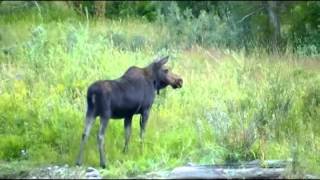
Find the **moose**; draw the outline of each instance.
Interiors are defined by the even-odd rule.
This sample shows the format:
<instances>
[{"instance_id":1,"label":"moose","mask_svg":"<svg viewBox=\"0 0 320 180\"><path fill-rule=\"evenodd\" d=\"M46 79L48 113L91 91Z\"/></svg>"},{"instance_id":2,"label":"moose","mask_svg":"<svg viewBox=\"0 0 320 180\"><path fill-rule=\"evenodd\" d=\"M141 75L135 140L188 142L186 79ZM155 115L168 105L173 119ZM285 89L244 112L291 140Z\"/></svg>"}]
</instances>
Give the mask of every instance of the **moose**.
<instances>
[{"instance_id":1,"label":"moose","mask_svg":"<svg viewBox=\"0 0 320 180\"><path fill-rule=\"evenodd\" d=\"M76 164L80 166L82 162L84 146L89 135L91 127L96 117L100 116L100 125L97 138L100 157L100 166L104 169L106 165L105 161L104 138L104 134L110 118L115 119L124 119L125 137L125 142L123 150L125 154L128 150L128 146L131 134L131 125L133 115L140 114L140 138L143 145L145 129L148 119L150 110L154 101L156 94L159 94L159 91L169 85L174 89L182 87L183 79L177 75L171 72L164 66L168 61L169 56L167 56L153 61L151 64L143 68L135 66L130 67L120 78L113 80L99 80L90 85L87 91L87 108L85 122L80 146L80 150Z\"/></svg>"}]
</instances>

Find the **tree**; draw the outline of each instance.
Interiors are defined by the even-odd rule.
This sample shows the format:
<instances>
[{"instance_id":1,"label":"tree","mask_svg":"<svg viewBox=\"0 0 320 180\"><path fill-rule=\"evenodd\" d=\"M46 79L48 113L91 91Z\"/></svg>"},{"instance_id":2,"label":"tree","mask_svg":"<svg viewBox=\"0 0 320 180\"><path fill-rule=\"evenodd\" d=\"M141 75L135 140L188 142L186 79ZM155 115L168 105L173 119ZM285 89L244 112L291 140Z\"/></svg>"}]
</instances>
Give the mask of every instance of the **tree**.
<instances>
[{"instance_id":1,"label":"tree","mask_svg":"<svg viewBox=\"0 0 320 180\"><path fill-rule=\"evenodd\" d=\"M98 17L104 17L105 15L106 5L106 1L94 1L95 12L95 16Z\"/></svg>"},{"instance_id":2,"label":"tree","mask_svg":"<svg viewBox=\"0 0 320 180\"><path fill-rule=\"evenodd\" d=\"M74 10L80 14L82 14L85 12L85 8L88 10L89 14L98 17L103 17L105 16L106 8L106 1L68 1L69 7L73 8Z\"/></svg>"},{"instance_id":3,"label":"tree","mask_svg":"<svg viewBox=\"0 0 320 180\"><path fill-rule=\"evenodd\" d=\"M82 2L80 1L67 1L69 7L73 9L80 14L82 13Z\"/></svg>"},{"instance_id":4,"label":"tree","mask_svg":"<svg viewBox=\"0 0 320 180\"><path fill-rule=\"evenodd\" d=\"M281 33L279 15L279 2L275 1L265 1L263 2L268 13L269 20L270 24L272 27L272 32L273 34L271 38L271 45L273 49L273 51L276 51L279 47L280 42L281 38Z\"/></svg>"}]
</instances>

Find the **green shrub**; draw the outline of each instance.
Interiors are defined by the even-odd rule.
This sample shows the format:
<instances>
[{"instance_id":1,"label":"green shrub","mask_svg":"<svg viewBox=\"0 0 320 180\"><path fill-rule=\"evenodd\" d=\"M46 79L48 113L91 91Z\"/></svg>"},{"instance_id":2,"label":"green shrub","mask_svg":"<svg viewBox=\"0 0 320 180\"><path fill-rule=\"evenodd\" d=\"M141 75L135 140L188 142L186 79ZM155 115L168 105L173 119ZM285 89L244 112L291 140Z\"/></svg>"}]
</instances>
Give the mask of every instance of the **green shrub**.
<instances>
[{"instance_id":1,"label":"green shrub","mask_svg":"<svg viewBox=\"0 0 320 180\"><path fill-rule=\"evenodd\" d=\"M86 107L86 88L93 82L100 79L116 79L132 65L142 67L150 63L153 58L165 55L170 55L169 67L184 79L183 89L175 90L169 87L160 93L155 100L148 123L145 150L140 150L139 133L139 116L134 116L132 134L128 155L121 152L124 144L123 130L123 121L111 120L106 133L106 152L109 168L103 173L115 177L133 175L153 170L170 168L190 162L217 163L257 159L278 158L285 159L294 157L301 165L302 170L314 172L320 171L317 165L320 159L314 156L319 152L319 128L318 124L319 114L319 80L318 61L292 55L275 57L264 53L258 48L247 56L243 51L236 52L231 50L213 48L214 43L227 43L220 36L226 27L213 15L203 12L197 17L193 17L187 10L183 13L173 9L169 21L172 26L159 26L158 22L153 24L138 23L133 25L128 21L80 21L76 23L68 20L58 22L54 21L40 23L36 20L25 21L17 21L13 24L1 21L11 29L12 33L22 35L18 40L20 45L13 56L1 55L0 75L0 159L11 161L23 159L43 165L50 163L63 163L74 164L79 148ZM96 137L100 123L98 118L92 129L85 150L85 165L98 166L99 162ZM187 42L192 48L185 50L178 44ZM297 65L312 62L312 68ZM221 25L221 27L208 26L208 23ZM217 33L212 40L209 33ZM203 48L194 44L200 44L211 48ZM190 25L195 29L187 29ZM301 160L306 160L304 165Z\"/></svg>"}]
</instances>

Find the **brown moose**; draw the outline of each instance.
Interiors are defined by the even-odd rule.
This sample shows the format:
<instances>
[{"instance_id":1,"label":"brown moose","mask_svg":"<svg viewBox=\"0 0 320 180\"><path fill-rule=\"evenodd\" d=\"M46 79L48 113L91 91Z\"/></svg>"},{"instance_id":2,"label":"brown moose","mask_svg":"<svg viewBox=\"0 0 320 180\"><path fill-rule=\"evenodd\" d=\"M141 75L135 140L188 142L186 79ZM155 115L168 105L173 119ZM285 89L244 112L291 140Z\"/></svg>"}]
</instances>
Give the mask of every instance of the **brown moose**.
<instances>
[{"instance_id":1,"label":"brown moose","mask_svg":"<svg viewBox=\"0 0 320 180\"><path fill-rule=\"evenodd\" d=\"M158 95L160 90L170 85L174 89L182 87L183 80L177 75L169 71L164 65L168 60L169 56L166 57L156 60L149 65L143 68L135 67L137 66L130 67L120 78L113 80L100 80L95 82L88 88L87 95L87 107L86 118L79 153L76 164L81 166L83 154L83 149L89 135L91 127L97 116L100 116L100 125L99 132L97 137L100 156L100 166L105 169L104 134L110 118L115 119L120 119L124 118L125 138L125 143L123 152L128 152L128 145L131 134L131 124L133 115L140 114L140 137L143 144L143 142L145 129L151 107L154 101L156 91Z\"/></svg>"}]
</instances>

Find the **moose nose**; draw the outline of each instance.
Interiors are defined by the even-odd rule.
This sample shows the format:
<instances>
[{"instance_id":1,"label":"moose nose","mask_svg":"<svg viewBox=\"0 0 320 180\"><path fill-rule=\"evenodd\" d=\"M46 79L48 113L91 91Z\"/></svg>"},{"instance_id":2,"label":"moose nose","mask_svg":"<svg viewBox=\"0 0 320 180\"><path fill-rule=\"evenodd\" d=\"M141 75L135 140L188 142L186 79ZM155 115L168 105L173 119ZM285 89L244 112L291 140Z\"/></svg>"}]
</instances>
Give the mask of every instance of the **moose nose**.
<instances>
[{"instance_id":1,"label":"moose nose","mask_svg":"<svg viewBox=\"0 0 320 180\"><path fill-rule=\"evenodd\" d=\"M183 83L183 80L180 78L176 80L176 83L179 88L181 88Z\"/></svg>"}]
</instances>

